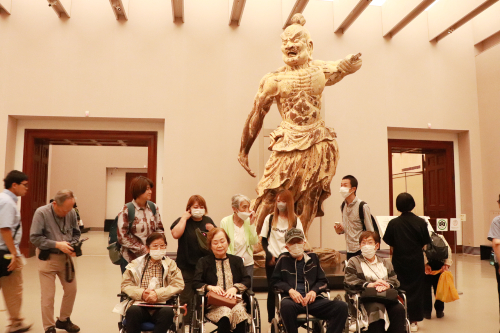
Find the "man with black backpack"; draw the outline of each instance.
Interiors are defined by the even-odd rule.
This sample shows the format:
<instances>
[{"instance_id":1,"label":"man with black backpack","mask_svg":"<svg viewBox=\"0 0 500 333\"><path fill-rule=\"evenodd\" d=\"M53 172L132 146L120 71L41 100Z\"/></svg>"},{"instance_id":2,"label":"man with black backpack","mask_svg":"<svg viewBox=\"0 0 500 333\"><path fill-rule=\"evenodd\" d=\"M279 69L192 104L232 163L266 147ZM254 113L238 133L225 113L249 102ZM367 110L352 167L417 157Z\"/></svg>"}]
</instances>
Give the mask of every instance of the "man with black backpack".
<instances>
[{"instance_id":1,"label":"man with black backpack","mask_svg":"<svg viewBox=\"0 0 500 333\"><path fill-rule=\"evenodd\" d=\"M379 233L375 218L371 214L370 209L366 202L362 201L355 195L358 187L358 182L356 178L350 174L342 178L341 184L340 193L344 200L341 206L342 216L342 223L336 222L334 227L338 235L339 234L345 234L346 240L347 260L353 257L361 254L359 239L360 234L364 231L374 231Z\"/></svg>"}]
</instances>

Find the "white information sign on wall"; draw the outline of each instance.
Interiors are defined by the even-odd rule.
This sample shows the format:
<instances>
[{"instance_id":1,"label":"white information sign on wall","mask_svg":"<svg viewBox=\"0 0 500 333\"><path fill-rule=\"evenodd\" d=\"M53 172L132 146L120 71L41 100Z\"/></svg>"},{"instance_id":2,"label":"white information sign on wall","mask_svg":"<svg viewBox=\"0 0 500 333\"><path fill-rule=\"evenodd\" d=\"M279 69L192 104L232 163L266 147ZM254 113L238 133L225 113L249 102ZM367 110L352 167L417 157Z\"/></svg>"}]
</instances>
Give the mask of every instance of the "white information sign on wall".
<instances>
[{"instance_id":1,"label":"white information sign on wall","mask_svg":"<svg viewBox=\"0 0 500 333\"><path fill-rule=\"evenodd\" d=\"M450 221L450 231L460 231L461 227L461 223L460 219L456 218L451 218Z\"/></svg>"},{"instance_id":2,"label":"white information sign on wall","mask_svg":"<svg viewBox=\"0 0 500 333\"><path fill-rule=\"evenodd\" d=\"M436 221L436 227L437 231L448 231L448 219L444 218L438 218Z\"/></svg>"}]
</instances>

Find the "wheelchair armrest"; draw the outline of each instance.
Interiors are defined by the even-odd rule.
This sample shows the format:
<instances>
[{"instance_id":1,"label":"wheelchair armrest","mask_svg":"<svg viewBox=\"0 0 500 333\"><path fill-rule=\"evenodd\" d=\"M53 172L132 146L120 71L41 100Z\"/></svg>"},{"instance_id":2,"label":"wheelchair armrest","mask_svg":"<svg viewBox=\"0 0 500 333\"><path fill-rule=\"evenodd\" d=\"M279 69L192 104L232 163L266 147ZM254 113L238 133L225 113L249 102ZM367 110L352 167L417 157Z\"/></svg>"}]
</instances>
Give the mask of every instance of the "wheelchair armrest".
<instances>
[{"instance_id":1,"label":"wheelchair armrest","mask_svg":"<svg viewBox=\"0 0 500 333\"><path fill-rule=\"evenodd\" d=\"M247 295L248 296L255 296L255 293L251 290L248 289L243 292L243 293Z\"/></svg>"},{"instance_id":2,"label":"wheelchair armrest","mask_svg":"<svg viewBox=\"0 0 500 333\"><path fill-rule=\"evenodd\" d=\"M129 296L125 293L121 292L122 293L117 294L117 297L127 297Z\"/></svg>"},{"instance_id":3,"label":"wheelchair armrest","mask_svg":"<svg viewBox=\"0 0 500 333\"><path fill-rule=\"evenodd\" d=\"M273 290L274 293L277 294L281 294L285 293L285 291L281 289L274 287Z\"/></svg>"},{"instance_id":4,"label":"wheelchair armrest","mask_svg":"<svg viewBox=\"0 0 500 333\"><path fill-rule=\"evenodd\" d=\"M401 295L406 294L406 291L401 289L398 289L398 294Z\"/></svg>"},{"instance_id":5,"label":"wheelchair armrest","mask_svg":"<svg viewBox=\"0 0 500 333\"><path fill-rule=\"evenodd\" d=\"M196 290L196 295L201 296L205 296L206 292L202 290Z\"/></svg>"}]
</instances>

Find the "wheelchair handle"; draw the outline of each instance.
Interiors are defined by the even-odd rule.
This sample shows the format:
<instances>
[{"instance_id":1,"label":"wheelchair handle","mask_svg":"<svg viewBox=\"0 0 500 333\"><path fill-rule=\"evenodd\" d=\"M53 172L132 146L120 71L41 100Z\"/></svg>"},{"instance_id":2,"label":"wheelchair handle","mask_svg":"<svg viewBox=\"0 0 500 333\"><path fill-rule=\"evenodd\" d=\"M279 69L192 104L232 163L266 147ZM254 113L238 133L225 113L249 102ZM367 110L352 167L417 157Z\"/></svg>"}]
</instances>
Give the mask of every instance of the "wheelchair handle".
<instances>
[{"instance_id":1,"label":"wheelchair handle","mask_svg":"<svg viewBox=\"0 0 500 333\"><path fill-rule=\"evenodd\" d=\"M182 305L184 306L177 305L173 307L176 308L184 310L183 313L184 311L183 315L186 316L187 312L187 304Z\"/></svg>"}]
</instances>

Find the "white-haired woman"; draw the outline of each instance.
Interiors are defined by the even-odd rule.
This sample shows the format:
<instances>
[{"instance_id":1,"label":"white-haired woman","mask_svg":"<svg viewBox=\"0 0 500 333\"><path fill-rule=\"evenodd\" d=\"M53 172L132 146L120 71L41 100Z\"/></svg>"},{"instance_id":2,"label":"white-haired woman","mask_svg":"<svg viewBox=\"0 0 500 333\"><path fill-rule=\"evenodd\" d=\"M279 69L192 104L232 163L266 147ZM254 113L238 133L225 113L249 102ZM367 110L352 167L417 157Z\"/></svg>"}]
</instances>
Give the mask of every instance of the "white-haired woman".
<instances>
[{"instance_id":1,"label":"white-haired woman","mask_svg":"<svg viewBox=\"0 0 500 333\"><path fill-rule=\"evenodd\" d=\"M258 243L258 236L256 230L255 217L255 213L250 210L250 199L244 195L240 194L237 194L232 196L231 203L233 214L223 218L221 221L220 227L225 230L230 239L230 243L228 248L227 253L241 257L243 259L246 273L251 277L251 289L253 285L253 268L254 264L253 255L253 246Z\"/></svg>"}]
</instances>

